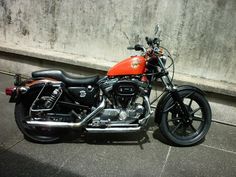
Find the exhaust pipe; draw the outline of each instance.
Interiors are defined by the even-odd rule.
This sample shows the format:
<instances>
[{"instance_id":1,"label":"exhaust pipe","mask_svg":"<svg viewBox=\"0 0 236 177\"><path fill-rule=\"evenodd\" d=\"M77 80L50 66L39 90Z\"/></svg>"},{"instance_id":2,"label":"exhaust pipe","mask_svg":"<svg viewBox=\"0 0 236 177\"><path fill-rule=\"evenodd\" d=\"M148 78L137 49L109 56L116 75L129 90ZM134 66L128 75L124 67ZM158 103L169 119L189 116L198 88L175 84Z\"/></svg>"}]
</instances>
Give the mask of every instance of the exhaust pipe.
<instances>
[{"instance_id":1,"label":"exhaust pipe","mask_svg":"<svg viewBox=\"0 0 236 177\"><path fill-rule=\"evenodd\" d=\"M100 105L92 112L80 122L76 123L62 122L45 121L26 121L27 124L32 126L41 127L59 128L79 128L85 125L99 113L105 108L105 99L103 99Z\"/></svg>"},{"instance_id":2,"label":"exhaust pipe","mask_svg":"<svg viewBox=\"0 0 236 177\"><path fill-rule=\"evenodd\" d=\"M139 127L115 127L99 128L86 128L86 130L90 133L132 133L137 132L141 130L141 129L140 125Z\"/></svg>"}]
</instances>

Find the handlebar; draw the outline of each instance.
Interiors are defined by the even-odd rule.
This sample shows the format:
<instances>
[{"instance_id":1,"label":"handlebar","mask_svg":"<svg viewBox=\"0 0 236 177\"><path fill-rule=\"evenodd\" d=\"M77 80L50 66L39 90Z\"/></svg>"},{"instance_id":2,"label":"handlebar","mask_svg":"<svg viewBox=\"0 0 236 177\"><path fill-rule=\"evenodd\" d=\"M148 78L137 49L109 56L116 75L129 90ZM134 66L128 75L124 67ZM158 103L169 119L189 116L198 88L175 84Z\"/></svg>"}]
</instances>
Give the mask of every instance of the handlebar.
<instances>
[{"instance_id":1,"label":"handlebar","mask_svg":"<svg viewBox=\"0 0 236 177\"><path fill-rule=\"evenodd\" d=\"M136 48L132 47L127 47L128 50L134 50Z\"/></svg>"},{"instance_id":2,"label":"handlebar","mask_svg":"<svg viewBox=\"0 0 236 177\"><path fill-rule=\"evenodd\" d=\"M155 48L159 48L161 40L157 37L153 38L145 37L146 43L147 41L148 46L154 49ZM145 52L147 51L145 47L143 45L137 44L133 47L127 47L128 50L142 51Z\"/></svg>"},{"instance_id":3,"label":"handlebar","mask_svg":"<svg viewBox=\"0 0 236 177\"><path fill-rule=\"evenodd\" d=\"M133 50L146 52L146 48L143 46L139 44L137 44L133 47L127 47L128 50Z\"/></svg>"},{"instance_id":4,"label":"handlebar","mask_svg":"<svg viewBox=\"0 0 236 177\"><path fill-rule=\"evenodd\" d=\"M146 41L148 45L154 47L152 46L157 45L157 47L159 47L161 40L158 38L157 37L153 38L145 37Z\"/></svg>"}]
</instances>

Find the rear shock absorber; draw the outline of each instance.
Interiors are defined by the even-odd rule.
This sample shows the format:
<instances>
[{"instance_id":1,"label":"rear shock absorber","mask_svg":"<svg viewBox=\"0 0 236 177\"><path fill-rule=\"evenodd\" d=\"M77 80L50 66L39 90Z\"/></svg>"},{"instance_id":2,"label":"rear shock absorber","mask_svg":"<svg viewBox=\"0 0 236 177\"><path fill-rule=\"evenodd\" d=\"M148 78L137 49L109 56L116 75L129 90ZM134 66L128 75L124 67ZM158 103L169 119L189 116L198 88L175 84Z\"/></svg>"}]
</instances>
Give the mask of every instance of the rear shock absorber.
<instances>
[{"instance_id":1,"label":"rear shock absorber","mask_svg":"<svg viewBox=\"0 0 236 177\"><path fill-rule=\"evenodd\" d=\"M58 88L54 90L51 95L49 99L45 102L44 106L46 109L50 109L53 105L57 99L58 99L61 94L61 92L62 92L60 88Z\"/></svg>"}]
</instances>

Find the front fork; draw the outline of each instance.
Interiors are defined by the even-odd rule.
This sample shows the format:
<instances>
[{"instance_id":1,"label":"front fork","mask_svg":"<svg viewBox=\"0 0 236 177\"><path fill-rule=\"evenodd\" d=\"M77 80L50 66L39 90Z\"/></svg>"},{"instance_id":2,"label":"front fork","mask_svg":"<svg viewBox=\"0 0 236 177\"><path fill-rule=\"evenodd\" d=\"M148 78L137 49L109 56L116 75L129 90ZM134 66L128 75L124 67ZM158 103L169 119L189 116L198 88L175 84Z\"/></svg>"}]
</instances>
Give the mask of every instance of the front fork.
<instances>
[{"instance_id":1,"label":"front fork","mask_svg":"<svg viewBox=\"0 0 236 177\"><path fill-rule=\"evenodd\" d=\"M173 99L177 104L179 107L181 112L184 116L183 115L184 120L185 120L189 119L190 115L190 114L183 101L183 97L182 99L178 91L176 86L172 83L171 79L170 79L168 71L166 70L164 65L162 61L160 59L159 61L159 65L161 66L162 70L162 75L161 79L163 84L165 85L166 89L170 92Z\"/></svg>"}]
</instances>

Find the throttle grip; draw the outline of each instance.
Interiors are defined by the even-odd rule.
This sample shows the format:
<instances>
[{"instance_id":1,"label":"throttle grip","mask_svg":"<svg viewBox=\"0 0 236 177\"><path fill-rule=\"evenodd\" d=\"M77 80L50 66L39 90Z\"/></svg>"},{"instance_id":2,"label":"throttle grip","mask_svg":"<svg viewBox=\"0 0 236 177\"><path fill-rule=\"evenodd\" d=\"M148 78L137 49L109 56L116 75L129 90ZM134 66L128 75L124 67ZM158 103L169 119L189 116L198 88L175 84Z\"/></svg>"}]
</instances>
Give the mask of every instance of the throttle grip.
<instances>
[{"instance_id":1,"label":"throttle grip","mask_svg":"<svg viewBox=\"0 0 236 177\"><path fill-rule=\"evenodd\" d=\"M128 50L134 50L136 48L132 47L127 47Z\"/></svg>"}]
</instances>

